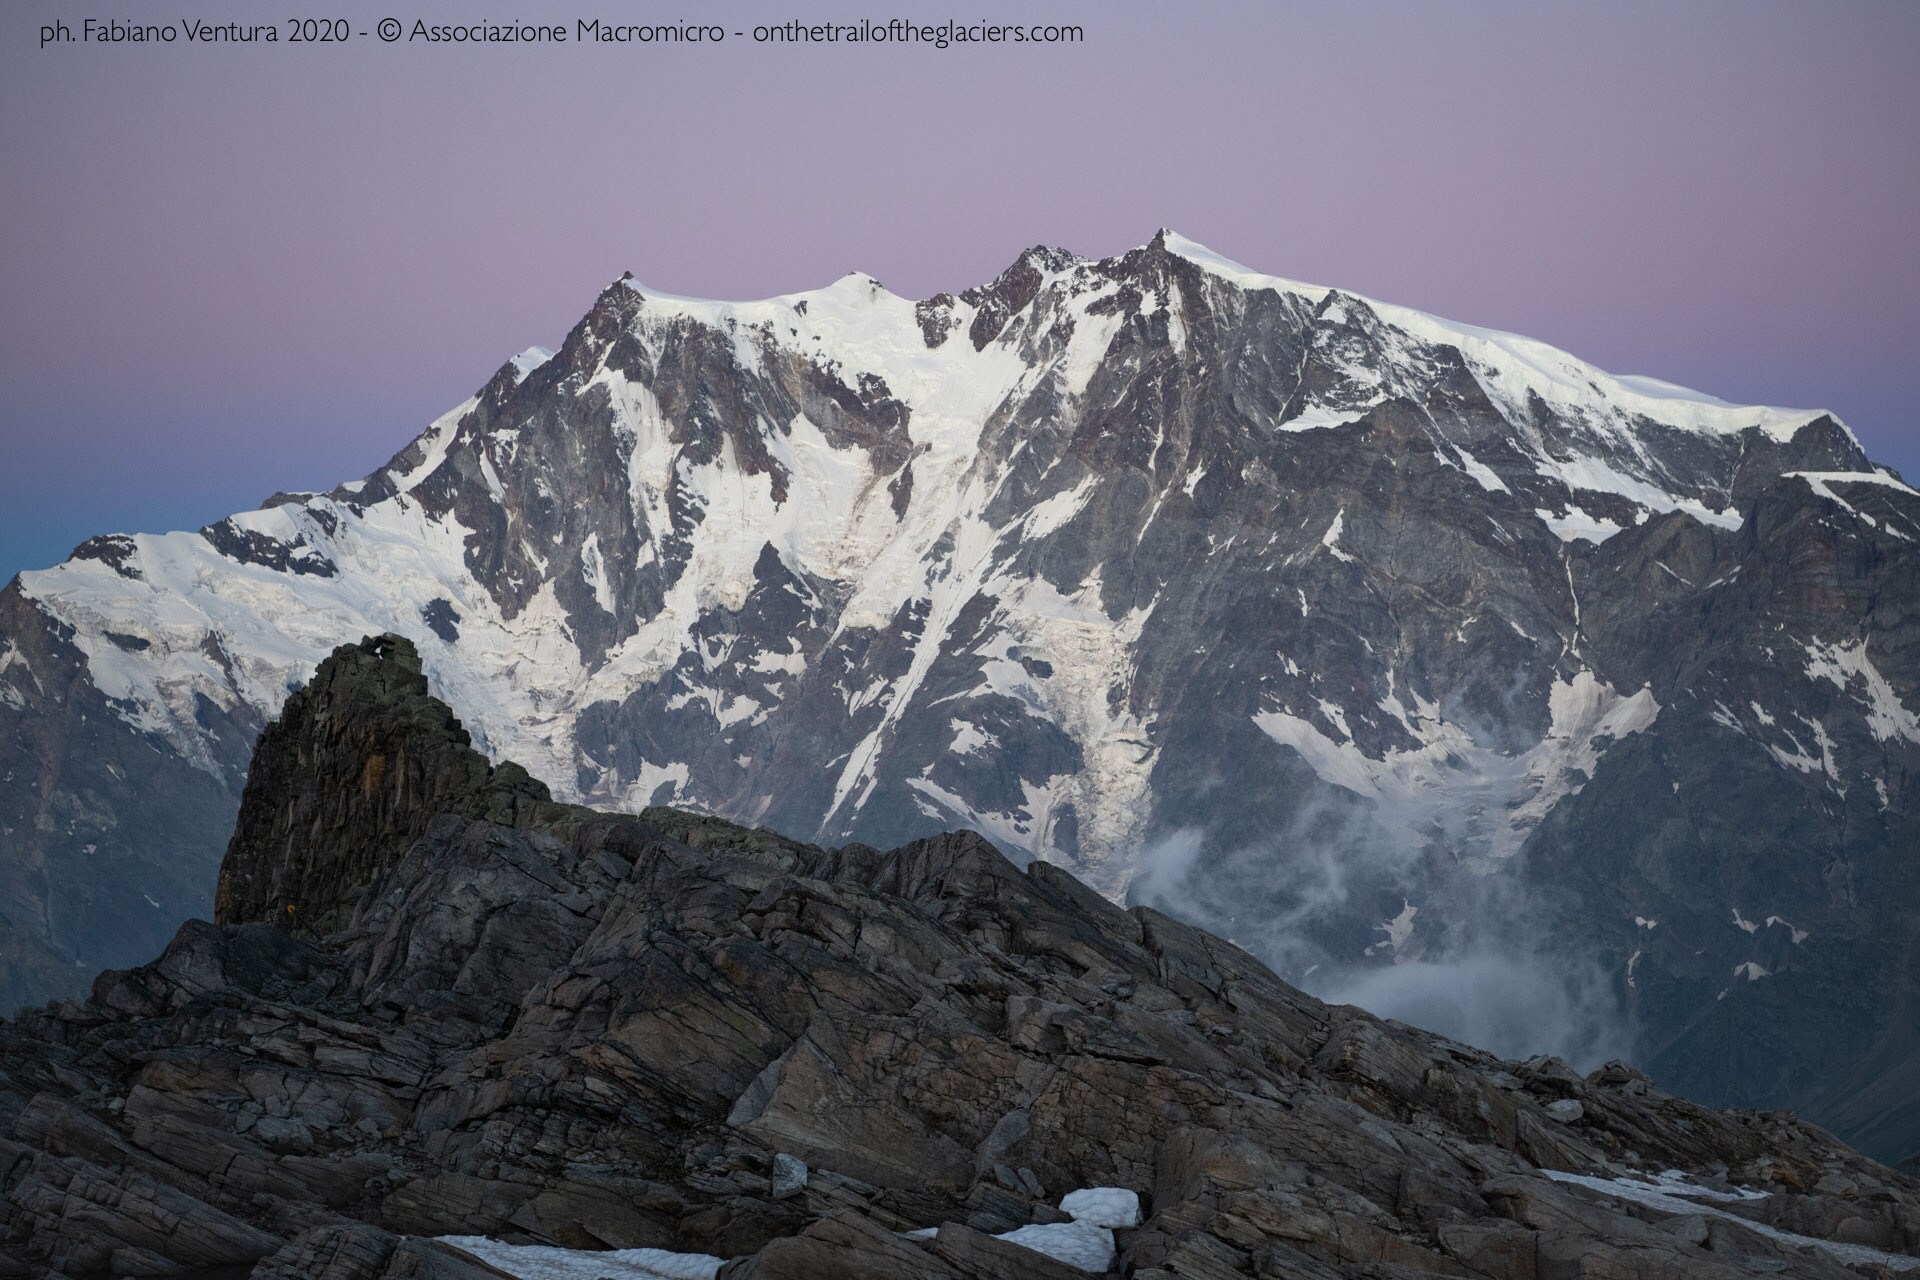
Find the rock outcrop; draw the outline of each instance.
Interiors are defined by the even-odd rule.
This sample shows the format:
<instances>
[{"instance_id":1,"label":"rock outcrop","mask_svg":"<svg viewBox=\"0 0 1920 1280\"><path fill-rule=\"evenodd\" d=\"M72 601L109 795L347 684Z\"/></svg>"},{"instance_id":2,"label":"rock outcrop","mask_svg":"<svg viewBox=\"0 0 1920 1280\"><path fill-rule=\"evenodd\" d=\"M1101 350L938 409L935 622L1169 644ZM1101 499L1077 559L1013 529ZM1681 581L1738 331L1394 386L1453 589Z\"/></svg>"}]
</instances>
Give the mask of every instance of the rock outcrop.
<instances>
[{"instance_id":1,"label":"rock outcrop","mask_svg":"<svg viewBox=\"0 0 1920 1280\"><path fill-rule=\"evenodd\" d=\"M371 881L391 867L438 814L455 814L515 826L530 822L552 800L548 789L511 761L496 768L471 747L471 738L444 703L432 697L414 644L402 637L384 634L342 651L317 671L313 683L289 696L280 717L263 732L244 791L236 831L223 862L215 900L215 923L279 920L312 933L330 932Z\"/></svg>"},{"instance_id":2,"label":"rock outcrop","mask_svg":"<svg viewBox=\"0 0 1920 1280\"><path fill-rule=\"evenodd\" d=\"M667 808L616 816L553 803L520 772L488 768L449 713L425 694L413 651L388 636L339 649L262 743L222 878L227 924L189 923L153 964L101 976L90 998L0 1023L0 1277L250 1275L257 1280L472 1280L502 1274L442 1237L713 1254L725 1280L921 1277L994 1280L1086 1274L1000 1236L1065 1218L1053 1202L1083 1186L1137 1191L1143 1219L1113 1232L1112 1274L1140 1277L1464 1277L1849 1275L1920 1266L1920 1186L1787 1115L1720 1113L1665 1094L1623 1064L1582 1076L1552 1058L1515 1063L1300 993L1233 945L1144 907L1124 911L1046 862L1020 870L976 834L945 834L890 851L820 848Z\"/></svg>"}]
</instances>

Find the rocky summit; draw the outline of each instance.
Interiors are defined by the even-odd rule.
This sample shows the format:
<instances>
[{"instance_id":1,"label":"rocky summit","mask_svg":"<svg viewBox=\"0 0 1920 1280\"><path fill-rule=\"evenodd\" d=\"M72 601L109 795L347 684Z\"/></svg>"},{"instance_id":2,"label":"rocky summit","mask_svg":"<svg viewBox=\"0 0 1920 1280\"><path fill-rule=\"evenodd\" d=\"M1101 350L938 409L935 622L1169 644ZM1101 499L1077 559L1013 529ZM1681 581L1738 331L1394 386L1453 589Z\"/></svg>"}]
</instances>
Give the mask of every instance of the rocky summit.
<instances>
[{"instance_id":1,"label":"rocky summit","mask_svg":"<svg viewBox=\"0 0 1920 1280\"><path fill-rule=\"evenodd\" d=\"M258 1280L600 1276L754 1280L1324 1277L1851 1277L1920 1269L1920 1185L1785 1113L1721 1113L1670 1095L1618 1062L1581 1075L1553 1057L1516 1062L1301 993L1240 948L1143 905L1125 910L1044 860L1018 868L978 834L939 834L885 853L857 844L825 848L668 807L626 816L559 803L516 765L492 765L429 687L413 644L390 634L338 649L261 738L219 880L220 923L189 922L151 965L102 974L85 1004L57 1003L0 1028L0 1276L250 1276Z\"/></svg>"},{"instance_id":2,"label":"rocky summit","mask_svg":"<svg viewBox=\"0 0 1920 1280\"><path fill-rule=\"evenodd\" d=\"M1549 1050L1589 1068L1621 1056L1673 1090L1728 1106L1794 1108L1891 1162L1920 1152L1920 498L1827 413L1736 405L1649 378L1614 376L1544 344L1253 271L1169 232L1104 261L1034 248L984 286L914 302L859 274L807 293L743 304L697 301L614 280L557 349L520 355L378 469L325 493L287 494L193 533L102 536L0 590L0 1005L81 992L99 969L145 962L189 916L206 916L256 736L343 635L404 634L483 755L520 761L561 800L628 811L669 804L820 844L892 847L965 826L1017 861L1050 861L1117 904L1149 905L1238 942L1296 985L1522 1057ZM310 884L306 868L270 861L227 883L232 911ZM409 754L404 767L429 792L466 783ZM383 829L341 834L349 878Z\"/></svg>"}]
</instances>

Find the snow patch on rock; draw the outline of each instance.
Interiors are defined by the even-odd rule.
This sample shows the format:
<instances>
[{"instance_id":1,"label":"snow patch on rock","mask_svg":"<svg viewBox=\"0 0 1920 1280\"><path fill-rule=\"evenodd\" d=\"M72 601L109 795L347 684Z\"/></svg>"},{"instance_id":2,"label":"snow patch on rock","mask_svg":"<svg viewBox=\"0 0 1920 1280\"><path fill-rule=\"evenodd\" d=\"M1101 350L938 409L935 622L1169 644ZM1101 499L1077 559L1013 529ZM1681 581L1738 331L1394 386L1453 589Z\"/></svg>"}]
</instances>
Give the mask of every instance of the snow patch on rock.
<instances>
[{"instance_id":1,"label":"snow patch on rock","mask_svg":"<svg viewBox=\"0 0 1920 1280\"><path fill-rule=\"evenodd\" d=\"M482 1236L444 1236L440 1241L474 1256L517 1280L714 1280L725 1260L715 1256L647 1248L601 1251L577 1250L548 1246L507 1244Z\"/></svg>"}]
</instances>

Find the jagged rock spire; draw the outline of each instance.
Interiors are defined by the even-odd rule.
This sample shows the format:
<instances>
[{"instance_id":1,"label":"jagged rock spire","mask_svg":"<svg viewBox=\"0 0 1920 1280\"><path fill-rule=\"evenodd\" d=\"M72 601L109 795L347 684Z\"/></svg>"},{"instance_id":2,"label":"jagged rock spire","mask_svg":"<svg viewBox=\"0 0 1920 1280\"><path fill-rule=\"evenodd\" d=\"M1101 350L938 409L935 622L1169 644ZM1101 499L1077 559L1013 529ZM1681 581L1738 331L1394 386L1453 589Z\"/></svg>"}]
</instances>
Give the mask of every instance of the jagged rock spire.
<instances>
[{"instance_id":1,"label":"jagged rock spire","mask_svg":"<svg viewBox=\"0 0 1920 1280\"><path fill-rule=\"evenodd\" d=\"M404 637L385 633L337 648L260 736L235 830L220 871L214 917L221 924L270 921L305 932L319 932L340 923L360 892L392 864L437 814L450 812L517 825L551 800L547 787L511 762L495 767L471 746L471 737L446 705L431 696L416 646Z\"/></svg>"}]
</instances>

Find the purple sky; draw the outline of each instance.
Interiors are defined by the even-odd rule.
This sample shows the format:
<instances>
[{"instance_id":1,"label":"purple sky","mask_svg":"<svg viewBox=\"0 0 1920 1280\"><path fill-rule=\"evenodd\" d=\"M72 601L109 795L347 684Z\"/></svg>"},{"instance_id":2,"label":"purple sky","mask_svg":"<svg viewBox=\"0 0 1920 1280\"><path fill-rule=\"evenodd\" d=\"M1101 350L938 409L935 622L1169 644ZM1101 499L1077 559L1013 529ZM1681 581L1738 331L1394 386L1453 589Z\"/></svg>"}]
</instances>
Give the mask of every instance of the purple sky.
<instances>
[{"instance_id":1,"label":"purple sky","mask_svg":"<svg viewBox=\"0 0 1920 1280\"><path fill-rule=\"evenodd\" d=\"M36 48L40 23L81 14L167 20L173 8L14 0L0 29L0 576L53 562L94 532L194 527L283 489L322 487L371 470L521 347L555 343L622 269L669 292L748 298L814 286L857 268L911 297L983 282L1037 241L1100 256L1144 242L1163 223L1255 267L1542 338L1616 372L1653 374L1733 399L1835 409L1881 461L1920 475L1920 362L1911 349L1920 318L1920 4L1906 3L1236 3L943 3L813 0L552 5L553 15L655 20L723 13L729 31L772 19L944 14L1084 24L1085 45L1036 49L771 48L732 38L718 47L435 49L357 40L343 47ZM380 17L474 12L477 6L385 1L323 5L368 29ZM281 3L210 0L206 18L282 13ZM531 19L543 7L521 0L498 13Z\"/></svg>"}]
</instances>

